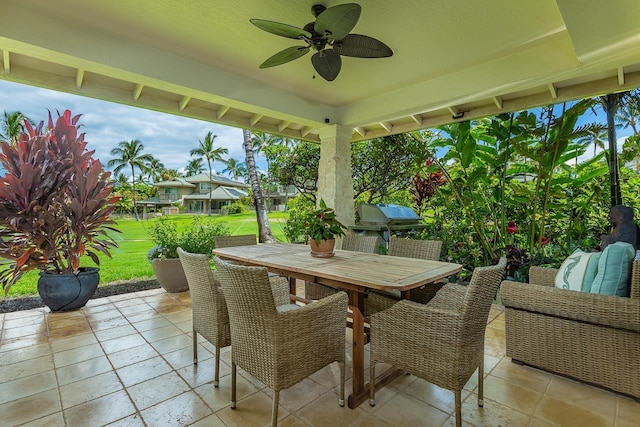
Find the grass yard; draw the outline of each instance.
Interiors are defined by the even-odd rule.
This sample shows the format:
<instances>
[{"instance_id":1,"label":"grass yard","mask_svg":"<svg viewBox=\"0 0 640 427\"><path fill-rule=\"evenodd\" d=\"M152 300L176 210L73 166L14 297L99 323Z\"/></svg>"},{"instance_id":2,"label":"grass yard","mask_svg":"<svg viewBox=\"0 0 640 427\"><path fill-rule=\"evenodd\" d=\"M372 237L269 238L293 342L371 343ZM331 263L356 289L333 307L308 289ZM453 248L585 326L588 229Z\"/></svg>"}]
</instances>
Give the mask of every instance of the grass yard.
<instances>
[{"instance_id":1,"label":"grass yard","mask_svg":"<svg viewBox=\"0 0 640 427\"><path fill-rule=\"evenodd\" d=\"M100 255L100 284L104 284L140 278L149 278L153 276L153 271L150 263L146 257L148 251L153 245L147 233L151 219L136 221L132 218L117 219L117 228L122 232L114 235L119 247L111 250L112 258ZM224 216L212 215L211 217L201 216L206 221L224 222L229 229L231 235L258 234L258 228L254 212L242 214L236 214ZM8 297L13 297L37 294L38 271L30 271L21 278L11 289ZM269 219L272 231L276 240L284 240L282 229L288 215L284 212L269 213ZM195 215L179 215L171 218L176 220L179 228L192 220ZM95 266L87 256L82 264L86 266Z\"/></svg>"}]
</instances>

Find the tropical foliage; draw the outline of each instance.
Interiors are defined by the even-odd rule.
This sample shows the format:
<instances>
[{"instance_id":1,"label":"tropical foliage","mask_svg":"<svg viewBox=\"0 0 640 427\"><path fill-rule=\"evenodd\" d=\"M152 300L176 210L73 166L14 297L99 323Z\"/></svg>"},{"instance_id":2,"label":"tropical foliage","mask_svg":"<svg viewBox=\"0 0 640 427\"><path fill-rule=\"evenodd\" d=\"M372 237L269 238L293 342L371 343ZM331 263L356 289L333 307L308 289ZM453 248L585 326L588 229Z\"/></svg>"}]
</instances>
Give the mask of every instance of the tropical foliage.
<instances>
[{"instance_id":1,"label":"tropical foliage","mask_svg":"<svg viewBox=\"0 0 640 427\"><path fill-rule=\"evenodd\" d=\"M218 235L229 235L228 227L225 224L218 221L206 221L200 217L194 218L190 223L179 229L177 221L168 217L160 217L152 222L148 232L149 236L155 245L149 251L147 255L149 260L160 258L164 259L171 258L178 258L177 250L178 246L188 252L208 255L212 257L212 250L215 248L214 237Z\"/></svg>"}]
</instances>

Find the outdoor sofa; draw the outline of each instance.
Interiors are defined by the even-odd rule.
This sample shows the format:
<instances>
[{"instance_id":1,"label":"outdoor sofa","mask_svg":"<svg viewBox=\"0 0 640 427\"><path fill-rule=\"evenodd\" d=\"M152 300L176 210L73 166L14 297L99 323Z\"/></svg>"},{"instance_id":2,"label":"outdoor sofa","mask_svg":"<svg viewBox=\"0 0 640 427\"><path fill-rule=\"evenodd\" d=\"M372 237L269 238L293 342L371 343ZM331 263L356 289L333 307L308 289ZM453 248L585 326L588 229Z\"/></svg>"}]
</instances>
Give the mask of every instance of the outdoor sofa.
<instances>
[{"instance_id":1,"label":"outdoor sofa","mask_svg":"<svg viewBox=\"0 0 640 427\"><path fill-rule=\"evenodd\" d=\"M573 378L631 396L640 401L640 261L636 260L632 262L629 297L611 296L554 288L554 280L557 269L532 267L530 271L530 284L503 280L501 287L501 298L505 308L506 354L514 361Z\"/></svg>"}]
</instances>

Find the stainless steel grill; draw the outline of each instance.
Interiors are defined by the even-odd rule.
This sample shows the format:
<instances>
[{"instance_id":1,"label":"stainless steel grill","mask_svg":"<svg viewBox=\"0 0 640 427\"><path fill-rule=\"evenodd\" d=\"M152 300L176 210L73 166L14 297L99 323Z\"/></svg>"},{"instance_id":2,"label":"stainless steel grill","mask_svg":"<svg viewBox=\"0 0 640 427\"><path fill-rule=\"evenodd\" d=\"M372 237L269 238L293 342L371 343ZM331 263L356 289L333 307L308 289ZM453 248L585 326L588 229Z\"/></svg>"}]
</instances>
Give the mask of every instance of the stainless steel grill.
<instances>
[{"instance_id":1,"label":"stainless steel grill","mask_svg":"<svg viewBox=\"0 0 640 427\"><path fill-rule=\"evenodd\" d=\"M349 227L358 234L364 235L377 234L387 243L391 234L407 233L425 228L426 224L421 224L422 218L410 208L406 206L391 204L362 204L357 208L357 212L359 219L359 224Z\"/></svg>"}]
</instances>

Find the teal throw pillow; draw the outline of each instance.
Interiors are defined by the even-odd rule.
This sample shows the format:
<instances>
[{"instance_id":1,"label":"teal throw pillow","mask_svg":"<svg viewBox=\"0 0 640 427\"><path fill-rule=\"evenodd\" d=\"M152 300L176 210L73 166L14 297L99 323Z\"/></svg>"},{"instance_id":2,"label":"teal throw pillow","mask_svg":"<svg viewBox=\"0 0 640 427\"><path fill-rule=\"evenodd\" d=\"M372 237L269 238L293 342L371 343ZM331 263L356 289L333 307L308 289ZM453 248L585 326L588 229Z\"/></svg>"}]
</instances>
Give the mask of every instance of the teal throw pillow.
<instances>
[{"instance_id":1,"label":"teal throw pillow","mask_svg":"<svg viewBox=\"0 0 640 427\"><path fill-rule=\"evenodd\" d=\"M625 297L629 297L629 284L633 260L635 255L635 250L632 244L622 242L617 242L607 246L601 254L598 263L597 273L593 281L590 292L605 295L612 295Z\"/></svg>"}]
</instances>

